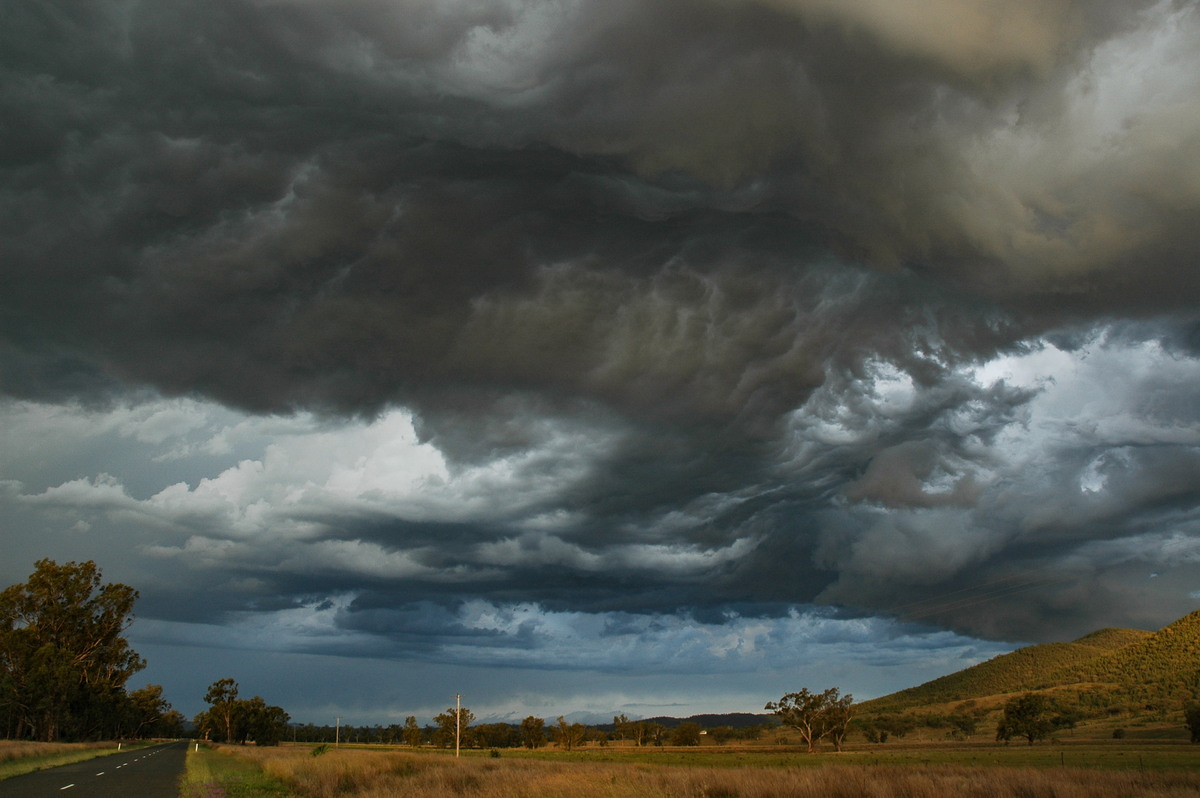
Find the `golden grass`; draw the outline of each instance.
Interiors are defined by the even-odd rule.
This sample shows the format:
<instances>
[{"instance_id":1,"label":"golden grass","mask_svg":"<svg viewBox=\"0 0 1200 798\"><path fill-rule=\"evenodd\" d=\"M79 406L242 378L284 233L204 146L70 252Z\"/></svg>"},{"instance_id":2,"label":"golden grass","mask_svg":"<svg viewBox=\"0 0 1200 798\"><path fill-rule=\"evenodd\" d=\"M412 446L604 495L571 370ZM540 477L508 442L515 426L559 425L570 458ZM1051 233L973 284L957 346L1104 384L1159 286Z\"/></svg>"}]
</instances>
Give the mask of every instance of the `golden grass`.
<instances>
[{"instance_id":1,"label":"golden grass","mask_svg":"<svg viewBox=\"0 0 1200 798\"><path fill-rule=\"evenodd\" d=\"M63 765L117 752L117 743L107 742L79 743L53 743L0 740L0 780L42 769Z\"/></svg>"},{"instance_id":2,"label":"golden grass","mask_svg":"<svg viewBox=\"0 0 1200 798\"><path fill-rule=\"evenodd\" d=\"M781 798L1018 798L1193 798L1200 793L1200 774L1192 772L1144 770L1111 771L1068 768L1029 768L904 765L834 765L800 768L723 768L471 758L456 760L450 757L396 752L338 750L314 758L305 747L304 748L242 749L235 753L259 764L267 775L289 785L296 795L308 798L366 798L472 796L479 798Z\"/></svg>"},{"instance_id":3,"label":"golden grass","mask_svg":"<svg viewBox=\"0 0 1200 798\"><path fill-rule=\"evenodd\" d=\"M0 740L0 763L31 757L41 757L111 746L111 743L54 743Z\"/></svg>"}]
</instances>

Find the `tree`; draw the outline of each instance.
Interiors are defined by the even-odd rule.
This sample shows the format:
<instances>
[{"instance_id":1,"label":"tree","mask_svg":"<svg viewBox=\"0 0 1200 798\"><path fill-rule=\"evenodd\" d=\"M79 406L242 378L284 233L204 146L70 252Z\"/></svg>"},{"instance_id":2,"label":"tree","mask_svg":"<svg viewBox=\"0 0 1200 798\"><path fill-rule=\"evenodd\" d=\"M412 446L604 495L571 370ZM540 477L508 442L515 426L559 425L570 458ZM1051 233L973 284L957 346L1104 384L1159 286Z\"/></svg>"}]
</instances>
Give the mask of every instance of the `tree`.
<instances>
[{"instance_id":1,"label":"tree","mask_svg":"<svg viewBox=\"0 0 1200 798\"><path fill-rule=\"evenodd\" d=\"M854 712L852 695L848 694L843 697L837 697L837 691L834 687L834 697L827 709L826 725L828 730L828 736L834 745L835 751L840 752L849 728Z\"/></svg>"},{"instance_id":2,"label":"tree","mask_svg":"<svg viewBox=\"0 0 1200 798\"><path fill-rule=\"evenodd\" d=\"M421 746L423 739L423 734L414 715L406 717L404 727L402 731L402 738L405 744L411 747L416 748Z\"/></svg>"},{"instance_id":3,"label":"tree","mask_svg":"<svg viewBox=\"0 0 1200 798\"><path fill-rule=\"evenodd\" d=\"M519 729L508 723L479 724L472 728L474 739L478 746L491 749L516 747L521 744Z\"/></svg>"},{"instance_id":4,"label":"tree","mask_svg":"<svg viewBox=\"0 0 1200 798\"><path fill-rule=\"evenodd\" d=\"M119 583L102 584L100 571L93 561L60 565L48 558L38 561L28 581L0 591L0 709L15 738L31 737L47 741L117 734L123 712L125 682L146 665L122 635L129 625L138 591Z\"/></svg>"},{"instance_id":5,"label":"tree","mask_svg":"<svg viewBox=\"0 0 1200 798\"><path fill-rule=\"evenodd\" d=\"M556 741L564 750L569 751L582 745L586 737L587 727L580 723L568 724L563 716L558 716L555 731Z\"/></svg>"},{"instance_id":6,"label":"tree","mask_svg":"<svg viewBox=\"0 0 1200 798\"><path fill-rule=\"evenodd\" d=\"M163 688L159 685L150 684L128 694L126 735L133 738L141 738L155 736L176 736L175 732L182 726L182 715L171 708L171 704L163 698Z\"/></svg>"},{"instance_id":7,"label":"tree","mask_svg":"<svg viewBox=\"0 0 1200 798\"><path fill-rule=\"evenodd\" d=\"M708 729L708 735L717 745L721 745L725 743L736 736L736 731L730 726L724 725Z\"/></svg>"},{"instance_id":8,"label":"tree","mask_svg":"<svg viewBox=\"0 0 1200 798\"><path fill-rule=\"evenodd\" d=\"M667 738L668 729L660 723L647 721L641 724L644 735L643 739L657 747L661 747Z\"/></svg>"},{"instance_id":9,"label":"tree","mask_svg":"<svg viewBox=\"0 0 1200 798\"><path fill-rule=\"evenodd\" d=\"M1190 732L1192 743L1200 743L1200 704L1190 704L1184 709L1185 723Z\"/></svg>"},{"instance_id":10,"label":"tree","mask_svg":"<svg viewBox=\"0 0 1200 798\"><path fill-rule=\"evenodd\" d=\"M252 739L259 746L277 746L286 733L289 726L290 716L280 707L266 704L262 697L256 696L248 700L234 701L235 727L237 731L236 738L239 743L243 744Z\"/></svg>"},{"instance_id":11,"label":"tree","mask_svg":"<svg viewBox=\"0 0 1200 798\"><path fill-rule=\"evenodd\" d=\"M528 716L521 722L521 733L522 743L526 748L535 749L544 745L546 741L544 728L545 724L544 719L533 716Z\"/></svg>"},{"instance_id":12,"label":"tree","mask_svg":"<svg viewBox=\"0 0 1200 798\"><path fill-rule=\"evenodd\" d=\"M815 752L817 744L823 737L833 734L839 750L848 728L852 714L852 696L848 694L842 698L837 687L826 689L822 694L811 693L806 687L798 692L786 694L777 702L768 702L765 707L779 717L782 723L795 729L806 744L809 752Z\"/></svg>"},{"instance_id":13,"label":"tree","mask_svg":"<svg viewBox=\"0 0 1200 798\"><path fill-rule=\"evenodd\" d=\"M682 723L674 729L671 735L671 744L678 746L699 746L702 728L698 723L688 721Z\"/></svg>"},{"instance_id":14,"label":"tree","mask_svg":"<svg viewBox=\"0 0 1200 798\"><path fill-rule=\"evenodd\" d=\"M877 724L877 722L871 721L859 725L862 731L866 740L870 743L881 744L886 742L889 736L889 730Z\"/></svg>"},{"instance_id":15,"label":"tree","mask_svg":"<svg viewBox=\"0 0 1200 798\"><path fill-rule=\"evenodd\" d=\"M1003 715L997 727L996 739L1006 741L1014 737L1024 737L1031 746L1036 741L1049 735L1053 727L1048 717L1049 702L1045 695L1034 693L1027 693L1022 696L1009 700L1004 707Z\"/></svg>"},{"instance_id":16,"label":"tree","mask_svg":"<svg viewBox=\"0 0 1200 798\"><path fill-rule=\"evenodd\" d=\"M237 682L231 678L223 678L213 683L206 692L203 700L211 706L207 714L210 722L210 731L214 733L223 732L222 740L228 742L234 742L234 725L238 711L237 700L239 688Z\"/></svg>"},{"instance_id":17,"label":"tree","mask_svg":"<svg viewBox=\"0 0 1200 798\"><path fill-rule=\"evenodd\" d=\"M461 708L456 716L456 709L452 707L434 718L434 722L438 727L435 733L435 744L441 747L455 747L456 735L461 735L462 744L467 744L467 731L469 726L475 719L474 714L466 707Z\"/></svg>"},{"instance_id":18,"label":"tree","mask_svg":"<svg viewBox=\"0 0 1200 798\"><path fill-rule=\"evenodd\" d=\"M969 739L972 735L976 733L978 722L976 717L962 713L956 713L948 716L948 721L956 735L960 735L965 739Z\"/></svg>"}]
</instances>

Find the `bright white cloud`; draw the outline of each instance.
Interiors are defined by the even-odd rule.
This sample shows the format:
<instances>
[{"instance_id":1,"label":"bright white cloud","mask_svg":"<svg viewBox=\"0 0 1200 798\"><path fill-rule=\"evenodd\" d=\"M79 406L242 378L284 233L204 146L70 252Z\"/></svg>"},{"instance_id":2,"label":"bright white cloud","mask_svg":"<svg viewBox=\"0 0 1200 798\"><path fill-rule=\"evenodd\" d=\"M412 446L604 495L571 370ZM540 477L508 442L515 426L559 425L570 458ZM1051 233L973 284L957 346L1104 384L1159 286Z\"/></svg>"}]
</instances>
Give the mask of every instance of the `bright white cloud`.
<instances>
[{"instance_id":1,"label":"bright white cloud","mask_svg":"<svg viewBox=\"0 0 1200 798\"><path fill-rule=\"evenodd\" d=\"M64 482L23 498L26 502L102 512L120 510L186 526L201 518L219 518L232 533L247 535L264 532L275 523L312 514L381 514L409 520L449 521L480 517L511 518L578 478L586 464L569 465L589 430L552 429L544 445L452 472L435 447L417 440L409 414L395 409L370 422L328 423L305 413L292 418L237 418L217 406L166 401L104 413L23 403L7 404L4 435L13 441L40 441L49 448L62 451L89 439L100 445L112 436L136 441L150 460L164 455L174 460L232 455L257 448L257 456L242 459L191 485L181 482L166 485L144 500L133 499L120 478L106 473ZM549 474L542 466L550 460L561 466ZM172 429L173 418L185 421Z\"/></svg>"}]
</instances>

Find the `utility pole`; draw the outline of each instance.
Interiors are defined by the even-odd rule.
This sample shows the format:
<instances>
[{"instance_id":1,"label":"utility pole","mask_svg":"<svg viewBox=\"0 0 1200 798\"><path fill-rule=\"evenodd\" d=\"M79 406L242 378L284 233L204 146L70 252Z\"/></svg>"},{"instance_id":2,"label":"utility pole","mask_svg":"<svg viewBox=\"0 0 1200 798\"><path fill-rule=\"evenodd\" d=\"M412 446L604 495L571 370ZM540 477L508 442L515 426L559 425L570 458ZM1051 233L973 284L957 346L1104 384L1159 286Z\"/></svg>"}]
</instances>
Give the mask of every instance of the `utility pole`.
<instances>
[{"instance_id":1,"label":"utility pole","mask_svg":"<svg viewBox=\"0 0 1200 798\"><path fill-rule=\"evenodd\" d=\"M456 758L458 758L460 754L461 726L461 695L457 693L456 698Z\"/></svg>"},{"instance_id":2,"label":"utility pole","mask_svg":"<svg viewBox=\"0 0 1200 798\"><path fill-rule=\"evenodd\" d=\"M341 718L336 716L335 735L335 748L340 746L340 722Z\"/></svg>"}]
</instances>

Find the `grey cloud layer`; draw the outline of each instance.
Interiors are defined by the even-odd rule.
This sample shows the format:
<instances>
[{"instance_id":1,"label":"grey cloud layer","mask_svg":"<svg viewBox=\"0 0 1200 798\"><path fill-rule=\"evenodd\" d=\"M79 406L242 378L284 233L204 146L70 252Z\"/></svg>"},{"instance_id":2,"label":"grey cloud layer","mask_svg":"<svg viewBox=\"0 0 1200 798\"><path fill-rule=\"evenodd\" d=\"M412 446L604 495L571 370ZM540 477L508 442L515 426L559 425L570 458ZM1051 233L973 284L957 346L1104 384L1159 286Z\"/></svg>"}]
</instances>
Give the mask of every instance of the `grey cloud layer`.
<instances>
[{"instance_id":1,"label":"grey cloud layer","mask_svg":"<svg viewBox=\"0 0 1200 798\"><path fill-rule=\"evenodd\" d=\"M242 0L208 4L68 1L8 7L0 31L0 390L36 400L118 401L130 389L206 397L248 411L388 419L391 406L412 408L418 435L446 458L440 482L400 501L376 484L355 493L315 466L289 470L260 449L245 453L262 478L220 460L221 448L176 450L183 488L112 466L8 489L22 507L66 507L171 530L146 551L236 573L214 608L285 598L294 604L368 585L399 635L411 604L482 596L569 611L663 613L824 601L883 611L1021 571L1069 567L1100 599L1033 584L1009 610L944 604L927 618L982 634L1053 634L1052 620L1147 623L1184 600L1136 593L1136 571L1170 540L1190 551L1196 523L1197 249L1200 22L1194 3L991 3L749 0L584 3ZM1106 405L1027 381L978 377L971 369L999 357L1036 357L1045 335L1098 374L1153 361L1162 373L1132 373ZM237 482L271 509L268 525L245 503L199 485ZM353 629L370 616L363 597L340 622Z\"/></svg>"}]
</instances>

